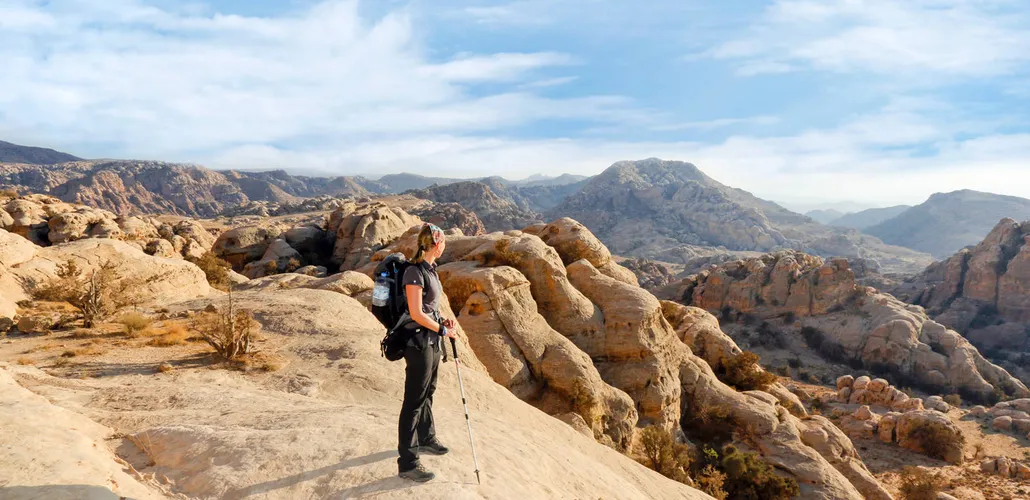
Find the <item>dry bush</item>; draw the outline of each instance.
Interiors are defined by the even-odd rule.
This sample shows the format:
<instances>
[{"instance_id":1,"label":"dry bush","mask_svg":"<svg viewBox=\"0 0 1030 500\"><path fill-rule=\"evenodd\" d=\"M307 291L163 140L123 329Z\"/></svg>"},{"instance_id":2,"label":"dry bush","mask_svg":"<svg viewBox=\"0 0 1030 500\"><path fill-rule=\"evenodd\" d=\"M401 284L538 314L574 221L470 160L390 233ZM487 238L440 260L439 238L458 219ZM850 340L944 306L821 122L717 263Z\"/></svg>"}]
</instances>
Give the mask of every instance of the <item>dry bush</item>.
<instances>
[{"instance_id":1,"label":"dry bush","mask_svg":"<svg viewBox=\"0 0 1030 500\"><path fill-rule=\"evenodd\" d=\"M7 188L0 190L0 199L4 199L6 200L18 198L19 194L17 188Z\"/></svg>"},{"instance_id":2,"label":"dry bush","mask_svg":"<svg viewBox=\"0 0 1030 500\"><path fill-rule=\"evenodd\" d=\"M275 275L279 273L279 266L278 261L273 259L266 262L264 266L265 274L267 276Z\"/></svg>"},{"instance_id":3,"label":"dry bush","mask_svg":"<svg viewBox=\"0 0 1030 500\"><path fill-rule=\"evenodd\" d=\"M713 465L706 465L700 470L693 474L693 478L696 488L718 500L725 500L728 494L724 489L726 475Z\"/></svg>"},{"instance_id":4,"label":"dry bush","mask_svg":"<svg viewBox=\"0 0 1030 500\"><path fill-rule=\"evenodd\" d=\"M671 479L681 482L688 483L691 462L690 457L689 447L681 443L677 443L669 431L662 427L655 425L647 426L641 433L640 440L645 463L648 467Z\"/></svg>"},{"instance_id":5,"label":"dry bush","mask_svg":"<svg viewBox=\"0 0 1030 500\"><path fill-rule=\"evenodd\" d=\"M943 487L943 480L938 474L929 472L921 468L909 466L904 468L900 473L901 485L900 490L901 496L901 500L936 500Z\"/></svg>"},{"instance_id":6,"label":"dry bush","mask_svg":"<svg viewBox=\"0 0 1030 500\"><path fill-rule=\"evenodd\" d=\"M291 273L302 267L301 261L296 258L290 258L287 262L283 270L288 273Z\"/></svg>"},{"instance_id":7,"label":"dry bush","mask_svg":"<svg viewBox=\"0 0 1030 500\"><path fill-rule=\"evenodd\" d=\"M775 374L765 371L759 364L759 355L749 351L744 351L736 356L724 361L716 373L720 380L740 391L759 390L765 390L770 385L776 382L777 378Z\"/></svg>"},{"instance_id":8,"label":"dry bush","mask_svg":"<svg viewBox=\"0 0 1030 500\"><path fill-rule=\"evenodd\" d=\"M205 274L207 280L212 287L224 291L228 291L230 285L229 274L232 269L231 264L217 256L209 250L199 259L195 258L187 259L192 263L198 266Z\"/></svg>"},{"instance_id":9,"label":"dry bush","mask_svg":"<svg viewBox=\"0 0 1030 500\"><path fill-rule=\"evenodd\" d=\"M127 312L118 317L114 322L124 326L126 334L131 337L136 337L144 330L148 328L153 322L153 320L137 312Z\"/></svg>"},{"instance_id":10,"label":"dry bush","mask_svg":"<svg viewBox=\"0 0 1030 500\"><path fill-rule=\"evenodd\" d=\"M945 461L949 455L961 456L965 445L965 436L960 433L954 433L946 426L936 422L929 421L922 422L909 433L909 438L917 442L925 455Z\"/></svg>"},{"instance_id":11,"label":"dry bush","mask_svg":"<svg viewBox=\"0 0 1030 500\"><path fill-rule=\"evenodd\" d=\"M236 305L233 292L230 287L227 304L224 308L215 312L206 311L199 314L194 318L193 329L199 333L208 344L212 346L221 358L228 361L234 360L239 356L250 353L254 334L259 326L249 311L239 309Z\"/></svg>"},{"instance_id":12,"label":"dry bush","mask_svg":"<svg viewBox=\"0 0 1030 500\"><path fill-rule=\"evenodd\" d=\"M158 368L159 372L163 373L167 373L172 371L175 369L174 368L171 364L167 363L162 363Z\"/></svg>"},{"instance_id":13,"label":"dry bush","mask_svg":"<svg viewBox=\"0 0 1030 500\"><path fill-rule=\"evenodd\" d=\"M20 365L25 366L34 365L35 363L32 359L25 357L21 357L17 359L17 364Z\"/></svg>"},{"instance_id":14,"label":"dry bush","mask_svg":"<svg viewBox=\"0 0 1030 500\"><path fill-rule=\"evenodd\" d=\"M182 323L171 323L161 330L156 331L154 337L147 345L159 347L167 347L186 344L190 337L188 329Z\"/></svg>"},{"instance_id":15,"label":"dry bush","mask_svg":"<svg viewBox=\"0 0 1030 500\"><path fill-rule=\"evenodd\" d=\"M702 443L722 444L731 440L734 431L738 426L728 408L709 404L703 400L698 399L688 403L689 407L685 408L681 421L681 429L692 439Z\"/></svg>"},{"instance_id":16,"label":"dry bush","mask_svg":"<svg viewBox=\"0 0 1030 500\"><path fill-rule=\"evenodd\" d=\"M962 397L958 394L950 394L943 398L945 402L954 407L960 407L962 404Z\"/></svg>"},{"instance_id":17,"label":"dry bush","mask_svg":"<svg viewBox=\"0 0 1030 500\"><path fill-rule=\"evenodd\" d=\"M591 429L599 429L600 421L603 417L599 404L593 392L585 382L578 378L573 380L573 387L570 396L572 403L573 411L581 416Z\"/></svg>"},{"instance_id":18,"label":"dry bush","mask_svg":"<svg viewBox=\"0 0 1030 500\"><path fill-rule=\"evenodd\" d=\"M72 259L58 266L57 275L39 286L34 293L35 298L44 300L65 301L79 309L85 328L92 328L118 310L124 307L138 304L138 294L135 289L141 284L138 280L122 276L116 264L110 261L102 262L96 270L87 273L80 269Z\"/></svg>"}]
</instances>

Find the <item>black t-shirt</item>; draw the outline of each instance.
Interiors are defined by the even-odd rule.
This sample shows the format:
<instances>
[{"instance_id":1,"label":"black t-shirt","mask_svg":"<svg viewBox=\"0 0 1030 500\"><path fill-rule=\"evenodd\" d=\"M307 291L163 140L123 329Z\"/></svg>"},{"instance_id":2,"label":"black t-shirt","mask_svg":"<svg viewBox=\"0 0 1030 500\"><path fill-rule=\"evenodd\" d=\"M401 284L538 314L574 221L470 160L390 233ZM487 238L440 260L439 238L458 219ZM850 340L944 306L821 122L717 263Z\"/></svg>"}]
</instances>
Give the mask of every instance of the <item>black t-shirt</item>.
<instances>
[{"instance_id":1,"label":"black t-shirt","mask_svg":"<svg viewBox=\"0 0 1030 500\"><path fill-rule=\"evenodd\" d=\"M415 285L423 288L423 295L422 308L424 313L436 319L440 317L440 302L442 295L442 285L438 274L436 270L436 265L423 262L422 263L410 266L406 269L403 278L403 282L405 286L405 294L407 285ZM424 276L428 276L429 282L427 287Z\"/></svg>"}]
</instances>

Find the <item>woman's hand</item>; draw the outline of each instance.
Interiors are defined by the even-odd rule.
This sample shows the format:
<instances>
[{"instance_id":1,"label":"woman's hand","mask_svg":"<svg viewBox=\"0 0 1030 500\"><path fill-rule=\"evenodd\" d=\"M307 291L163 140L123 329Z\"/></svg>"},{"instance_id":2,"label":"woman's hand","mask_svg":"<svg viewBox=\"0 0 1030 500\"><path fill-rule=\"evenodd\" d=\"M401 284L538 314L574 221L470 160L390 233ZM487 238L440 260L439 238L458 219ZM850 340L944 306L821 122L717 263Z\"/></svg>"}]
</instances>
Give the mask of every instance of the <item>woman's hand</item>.
<instances>
[{"instance_id":1,"label":"woman's hand","mask_svg":"<svg viewBox=\"0 0 1030 500\"><path fill-rule=\"evenodd\" d=\"M455 320L451 319L444 319L442 324L447 330L446 337L454 339L457 338L456 324Z\"/></svg>"}]
</instances>

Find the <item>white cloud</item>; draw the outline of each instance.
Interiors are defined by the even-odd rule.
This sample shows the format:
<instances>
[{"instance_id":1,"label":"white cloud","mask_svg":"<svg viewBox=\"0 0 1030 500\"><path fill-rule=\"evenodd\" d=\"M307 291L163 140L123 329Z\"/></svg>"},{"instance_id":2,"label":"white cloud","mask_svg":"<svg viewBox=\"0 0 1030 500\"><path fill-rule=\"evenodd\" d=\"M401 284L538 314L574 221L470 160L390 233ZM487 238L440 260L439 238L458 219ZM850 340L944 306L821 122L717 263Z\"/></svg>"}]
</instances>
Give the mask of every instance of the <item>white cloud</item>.
<instances>
[{"instance_id":1,"label":"white cloud","mask_svg":"<svg viewBox=\"0 0 1030 500\"><path fill-rule=\"evenodd\" d=\"M540 120L569 119L616 121L636 116L626 98L587 95L570 99L547 99L517 85L541 79L543 69L575 63L569 55L553 52L526 53L462 54L439 61L430 58L407 10L401 9L374 20L360 17L356 1L329 0L295 15L265 18L164 10L132 0L101 2L55 0L45 5L24 1L8 6L27 27L27 19L50 19L50 23L35 22L33 33L0 30L0 59L5 60L5 76L0 81L0 132L6 137L48 137L59 146L75 150L100 142L115 146L104 155L164 157L255 143L331 143L345 149L373 134L445 133L458 134L509 128ZM470 93L469 85L494 83L491 93Z\"/></svg>"},{"instance_id":2,"label":"white cloud","mask_svg":"<svg viewBox=\"0 0 1030 500\"><path fill-rule=\"evenodd\" d=\"M764 16L744 37L722 43L707 52L713 58L734 60L740 64L738 71L744 75L784 72L803 67L843 72L863 70L889 74L917 74L928 72L937 75L984 76L1007 74L1019 70L1030 61L1030 32L1026 28L1030 15L1016 2L1001 0L913 0L901 2L890 0L778 0L767 9Z\"/></svg>"}]
</instances>

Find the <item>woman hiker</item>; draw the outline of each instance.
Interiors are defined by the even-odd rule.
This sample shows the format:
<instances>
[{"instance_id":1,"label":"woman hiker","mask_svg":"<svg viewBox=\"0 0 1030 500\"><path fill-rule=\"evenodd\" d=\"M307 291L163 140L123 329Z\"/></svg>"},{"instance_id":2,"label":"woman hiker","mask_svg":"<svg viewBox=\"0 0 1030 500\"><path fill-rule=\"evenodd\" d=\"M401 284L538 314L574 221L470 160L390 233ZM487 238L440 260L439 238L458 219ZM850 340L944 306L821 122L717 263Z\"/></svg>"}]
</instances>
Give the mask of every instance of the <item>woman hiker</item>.
<instances>
[{"instance_id":1,"label":"woman hiker","mask_svg":"<svg viewBox=\"0 0 1030 500\"><path fill-rule=\"evenodd\" d=\"M436 477L419 462L419 452L442 455L449 451L436 437L432 408L444 338L456 338L454 319L443 318L440 312L440 302L442 295L442 286L436 270L436 260L444 253L445 243L443 231L435 225L427 224L418 233L417 248L411 265L407 267L402 278L411 321L406 326L411 334L404 353L406 368L404 395L398 428L399 476L419 482L428 481Z\"/></svg>"}]
</instances>

